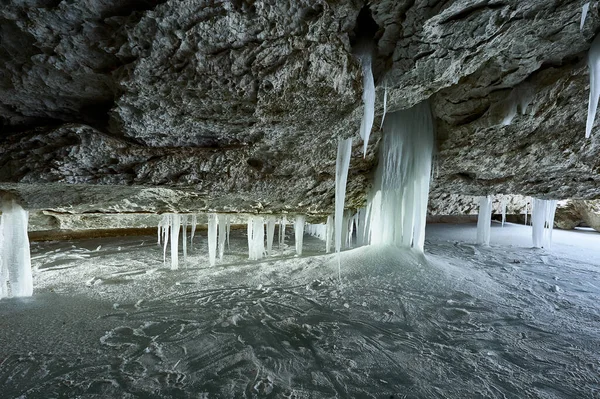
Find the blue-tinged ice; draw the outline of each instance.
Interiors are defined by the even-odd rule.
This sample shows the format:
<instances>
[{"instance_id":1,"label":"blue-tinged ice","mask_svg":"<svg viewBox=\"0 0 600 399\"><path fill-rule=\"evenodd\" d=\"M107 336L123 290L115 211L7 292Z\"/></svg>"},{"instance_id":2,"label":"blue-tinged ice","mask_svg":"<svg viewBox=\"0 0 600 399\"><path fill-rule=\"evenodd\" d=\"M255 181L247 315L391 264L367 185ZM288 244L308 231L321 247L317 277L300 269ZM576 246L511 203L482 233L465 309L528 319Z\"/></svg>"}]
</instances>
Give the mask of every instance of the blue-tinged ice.
<instances>
[{"instance_id":1,"label":"blue-tinged ice","mask_svg":"<svg viewBox=\"0 0 600 399\"><path fill-rule=\"evenodd\" d=\"M585 138L589 138L593 127L597 110L598 102L600 95L600 33L594 39L588 52L588 64L590 71L590 90Z\"/></svg>"}]
</instances>

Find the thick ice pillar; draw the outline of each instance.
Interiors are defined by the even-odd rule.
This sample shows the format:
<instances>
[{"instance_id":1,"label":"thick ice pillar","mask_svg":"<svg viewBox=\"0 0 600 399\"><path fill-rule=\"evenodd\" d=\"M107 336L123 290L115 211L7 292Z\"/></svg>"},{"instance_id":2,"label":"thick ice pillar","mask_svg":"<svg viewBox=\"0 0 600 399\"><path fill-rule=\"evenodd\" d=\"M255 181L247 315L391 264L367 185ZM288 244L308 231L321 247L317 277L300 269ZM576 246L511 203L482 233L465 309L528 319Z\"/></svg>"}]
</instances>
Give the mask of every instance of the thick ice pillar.
<instances>
[{"instance_id":1,"label":"thick ice pillar","mask_svg":"<svg viewBox=\"0 0 600 399\"><path fill-rule=\"evenodd\" d=\"M216 264L217 244L217 226L218 222L217 219L217 215L213 213L208 215L208 242L209 262L210 266L214 266Z\"/></svg>"},{"instance_id":2,"label":"thick ice pillar","mask_svg":"<svg viewBox=\"0 0 600 399\"><path fill-rule=\"evenodd\" d=\"M491 225L492 201L491 195L490 197L489 195L484 197L480 197L479 206L479 211L477 227L477 244L485 245L489 245L490 241Z\"/></svg>"},{"instance_id":3,"label":"thick ice pillar","mask_svg":"<svg viewBox=\"0 0 600 399\"><path fill-rule=\"evenodd\" d=\"M272 256L272 247L274 239L275 228L276 222L276 217L274 216L269 216L266 218L267 232L267 247L266 252L268 256Z\"/></svg>"},{"instance_id":4,"label":"thick ice pillar","mask_svg":"<svg viewBox=\"0 0 600 399\"><path fill-rule=\"evenodd\" d=\"M306 220L304 215L297 215L294 224L295 242L296 255L302 255L304 230L305 220Z\"/></svg>"},{"instance_id":5,"label":"thick ice pillar","mask_svg":"<svg viewBox=\"0 0 600 399\"><path fill-rule=\"evenodd\" d=\"M250 216L248 220L248 239L249 255L249 259L253 260L257 260L262 259L263 255L265 251L264 240L264 221L263 217L257 216Z\"/></svg>"},{"instance_id":6,"label":"thick ice pillar","mask_svg":"<svg viewBox=\"0 0 600 399\"><path fill-rule=\"evenodd\" d=\"M171 270L177 270L179 266L178 259L179 232L180 231L181 219L180 215L176 214L172 214L171 217L171 247L170 245L171 251Z\"/></svg>"},{"instance_id":7,"label":"thick ice pillar","mask_svg":"<svg viewBox=\"0 0 600 399\"><path fill-rule=\"evenodd\" d=\"M556 200L544 200L533 198L533 206L531 219L532 223L532 232L533 246L539 248L543 247L548 248L551 246L553 226L557 202Z\"/></svg>"},{"instance_id":8,"label":"thick ice pillar","mask_svg":"<svg viewBox=\"0 0 600 399\"><path fill-rule=\"evenodd\" d=\"M9 296L18 297L32 296L33 292L33 285L29 242L27 233L28 219L28 213L19 205L13 201L6 201L1 204L2 216L0 220L0 298Z\"/></svg>"},{"instance_id":9,"label":"thick ice pillar","mask_svg":"<svg viewBox=\"0 0 600 399\"><path fill-rule=\"evenodd\" d=\"M227 235L227 215L221 214L217 216L218 230L218 252L219 260L222 261L224 254L225 246Z\"/></svg>"}]
</instances>

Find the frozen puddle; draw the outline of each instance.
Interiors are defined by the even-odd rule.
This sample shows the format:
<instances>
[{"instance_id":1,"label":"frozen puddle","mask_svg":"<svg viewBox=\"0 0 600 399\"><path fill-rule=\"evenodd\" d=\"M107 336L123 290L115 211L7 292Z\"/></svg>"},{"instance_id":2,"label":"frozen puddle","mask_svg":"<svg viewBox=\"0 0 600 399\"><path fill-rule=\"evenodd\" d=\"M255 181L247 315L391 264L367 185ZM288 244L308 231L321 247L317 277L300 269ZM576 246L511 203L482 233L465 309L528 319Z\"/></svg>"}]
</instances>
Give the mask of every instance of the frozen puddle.
<instances>
[{"instance_id":1,"label":"frozen puddle","mask_svg":"<svg viewBox=\"0 0 600 399\"><path fill-rule=\"evenodd\" d=\"M490 247L476 246L476 226L429 225L425 244L426 258L413 251L370 247L342 252L342 285L337 281L337 261L334 255L320 255L326 243L306 235L303 257L294 256L293 242L288 238L289 247L274 250L275 256L258 262L247 262L247 238L232 230L231 249L217 265L209 268L206 237L199 237L178 271L171 271L153 237L32 244L35 297L0 301L0 397L9 397L314 398L396 398L527 397L552 398L598 397L600 393L600 283L598 276L600 234L555 231L553 250L532 249L529 228L508 224L504 227L492 226Z\"/></svg>"}]
</instances>

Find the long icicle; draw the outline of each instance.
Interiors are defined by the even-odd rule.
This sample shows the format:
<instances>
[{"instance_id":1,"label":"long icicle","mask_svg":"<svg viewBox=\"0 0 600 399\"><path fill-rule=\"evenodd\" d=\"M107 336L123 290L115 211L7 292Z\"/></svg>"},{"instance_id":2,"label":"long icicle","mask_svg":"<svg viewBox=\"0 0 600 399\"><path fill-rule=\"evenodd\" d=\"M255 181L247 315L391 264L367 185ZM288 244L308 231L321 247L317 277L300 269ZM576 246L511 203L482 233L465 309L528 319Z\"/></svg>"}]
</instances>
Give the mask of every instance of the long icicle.
<instances>
[{"instance_id":1,"label":"long icicle","mask_svg":"<svg viewBox=\"0 0 600 399\"><path fill-rule=\"evenodd\" d=\"M372 69L372 56L370 52L366 52L360 56L363 74L363 95L362 97L364 105L364 111L360 131L360 135L363 140L363 156L366 157L369 139L374 120L375 94L375 87Z\"/></svg>"},{"instance_id":2,"label":"long icicle","mask_svg":"<svg viewBox=\"0 0 600 399\"><path fill-rule=\"evenodd\" d=\"M335 248L338 259L338 277L341 282L341 257L340 253L342 245L342 239L345 199L348 172L350 161L352 146L352 138L338 141L338 146L336 162L335 200L335 217L334 221L335 225L334 229L335 239Z\"/></svg>"}]
</instances>

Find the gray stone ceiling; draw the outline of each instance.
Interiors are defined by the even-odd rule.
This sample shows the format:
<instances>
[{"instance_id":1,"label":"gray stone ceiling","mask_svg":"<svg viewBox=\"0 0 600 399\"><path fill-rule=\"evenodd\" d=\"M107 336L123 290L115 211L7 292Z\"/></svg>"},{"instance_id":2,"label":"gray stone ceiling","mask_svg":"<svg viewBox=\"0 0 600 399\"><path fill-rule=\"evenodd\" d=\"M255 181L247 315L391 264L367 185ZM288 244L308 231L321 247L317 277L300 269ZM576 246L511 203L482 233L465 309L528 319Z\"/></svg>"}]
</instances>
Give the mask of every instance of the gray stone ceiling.
<instances>
[{"instance_id":1,"label":"gray stone ceiling","mask_svg":"<svg viewBox=\"0 0 600 399\"><path fill-rule=\"evenodd\" d=\"M584 138L589 90L587 51L600 23L597 2L592 2L583 30L579 29L582 1L413 0L409 1L266 1L36 0L2 1L0 10L0 190L19 197L28 208L79 212L200 211L329 212L333 205L337 137L355 137L348 187L348 206L359 206L369 185L379 139L384 87L388 87L388 111L404 109L428 98L436 120L437 147L432 194L522 194L550 198L600 198L600 130L597 125L590 139ZM363 159L358 134L362 112L362 78L356 50L367 42L375 46L376 118L367 157ZM507 126L502 123L514 102L526 97L529 103Z\"/></svg>"}]
</instances>

